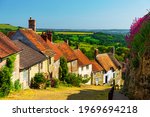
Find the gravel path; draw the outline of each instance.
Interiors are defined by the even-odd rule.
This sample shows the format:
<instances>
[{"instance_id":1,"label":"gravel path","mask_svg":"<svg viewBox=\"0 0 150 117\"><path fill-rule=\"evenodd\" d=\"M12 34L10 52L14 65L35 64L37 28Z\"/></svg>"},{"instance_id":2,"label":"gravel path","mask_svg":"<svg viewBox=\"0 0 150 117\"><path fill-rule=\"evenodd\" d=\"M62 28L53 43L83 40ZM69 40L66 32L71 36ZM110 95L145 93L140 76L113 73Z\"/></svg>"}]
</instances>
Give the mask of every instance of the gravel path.
<instances>
[{"instance_id":1,"label":"gravel path","mask_svg":"<svg viewBox=\"0 0 150 117\"><path fill-rule=\"evenodd\" d=\"M114 90L113 100L129 100L129 98L118 92L115 92Z\"/></svg>"}]
</instances>

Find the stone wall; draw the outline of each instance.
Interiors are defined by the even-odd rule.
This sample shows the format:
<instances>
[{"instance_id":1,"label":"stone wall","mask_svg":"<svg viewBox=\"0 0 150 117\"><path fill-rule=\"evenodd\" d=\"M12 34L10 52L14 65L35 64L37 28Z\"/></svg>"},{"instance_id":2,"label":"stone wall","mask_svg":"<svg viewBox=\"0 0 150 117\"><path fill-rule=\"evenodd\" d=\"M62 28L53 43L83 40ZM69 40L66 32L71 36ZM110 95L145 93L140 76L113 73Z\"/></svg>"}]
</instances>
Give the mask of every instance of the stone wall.
<instances>
[{"instance_id":1,"label":"stone wall","mask_svg":"<svg viewBox=\"0 0 150 117\"><path fill-rule=\"evenodd\" d=\"M138 68L134 68L130 65L128 65L128 70L126 76L124 89L127 93L129 97L129 98L134 99L150 99L150 47L148 47L145 51L143 55L140 60L140 63Z\"/></svg>"}]
</instances>

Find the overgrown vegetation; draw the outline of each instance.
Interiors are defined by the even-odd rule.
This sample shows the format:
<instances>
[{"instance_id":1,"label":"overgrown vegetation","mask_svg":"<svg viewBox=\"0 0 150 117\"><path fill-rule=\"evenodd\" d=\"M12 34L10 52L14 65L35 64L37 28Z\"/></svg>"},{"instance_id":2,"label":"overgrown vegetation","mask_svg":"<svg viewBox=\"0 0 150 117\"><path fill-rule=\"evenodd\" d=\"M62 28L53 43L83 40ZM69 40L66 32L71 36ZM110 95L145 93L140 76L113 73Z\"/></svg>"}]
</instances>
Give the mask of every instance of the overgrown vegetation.
<instances>
[{"instance_id":1,"label":"overgrown vegetation","mask_svg":"<svg viewBox=\"0 0 150 117\"><path fill-rule=\"evenodd\" d=\"M2 97L6 96L10 93L11 89L13 86L12 87L12 83L11 79L14 67L14 62L16 58L16 57L16 56L14 55L10 56L8 59L7 57L6 63L7 64L0 69L0 97Z\"/></svg>"},{"instance_id":2,"label":"overgrown vegetation","mask_svg":"<svg viewBox=\"0 0 150 117\"><path fill-rule=\"evenodd\" d=\"M140 18L137 20L135 20L131 26L129 35L126 36L126 40L128 44L128 46L131 50L131 54L130 52L131 57L132 61L131 59L133 67L136 68L139 66L139 62L146 48L146 44L150 43L149 34L150 36L150 27L149 16L147 15L143 16L145 17Z\"/></svg>"}]
</instances>

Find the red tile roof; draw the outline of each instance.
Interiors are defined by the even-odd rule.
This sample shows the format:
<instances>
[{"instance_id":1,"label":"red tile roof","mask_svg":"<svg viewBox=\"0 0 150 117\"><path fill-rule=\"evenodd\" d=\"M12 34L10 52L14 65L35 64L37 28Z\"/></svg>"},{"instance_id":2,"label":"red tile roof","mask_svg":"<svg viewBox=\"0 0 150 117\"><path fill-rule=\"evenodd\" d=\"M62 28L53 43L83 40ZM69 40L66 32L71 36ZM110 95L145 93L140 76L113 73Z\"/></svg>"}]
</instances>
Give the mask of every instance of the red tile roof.
<instances>
[{"instance_id":1,"label":"red tile roof","mask_svg":"<svg viewBox=\"0 0 150 117\"><path fill-rule=\"evenodd\" d=\"M22 34L36 46L40 51L49 56L50 56L54 55L54 51L50 48L40 35L39 35L34 31L31 29L23 29L19 30Z\"/></svg>"},{"instance_id":2,"label":"red tile roof","mask_svg":"<svg viewBox=\"0 0 150 117\"><path fill-rule=\"evenodd\" d=\"M8 56L12 54L14 54L20 51L21 49L16 46L8 37L1 32L0 33L0 58L3 58Z\"/></svg>"},{"instance_id":3,"label":"red tile roof","mask_svg":"<svg viewBox=\"0 0 150 117\"><path fill-rule=\"evenodd\" d=\"M7 33L7 35L11 40L11 36L15 34L16 31L11 31Z\"/></svg>"},{"instance_id":4,"label":"red tile roof","mask_svg":"<svg viewBox=\"0 0 150 117\"><path fill-rule=\"evenodd\" d=\"M70 61L77 60L77 58L74 52L69 45L65 42L61 43L58 43L56 44L57 48L61 51L64 57L66 57L67 61L69 62Z\"/></svg>"},{"instance_id":5,"label":"red tile roof","mask_svg":"<svg viewBox=\"0 0 150 117\"><path fill-rule=\"evenodd\" d=\"M80 49L76 49L75 51L74 49L74 52L78 59L78 65L80 66L84 66L90 64L91 64L90 60L84 55Z\"/></svg>"},{"instance_id":6,"label":"red tile roof","mask_svg":"<svg viewBox=\"0 0 150 117\"><path fill-rule=\"evenodd\" d=\"M20 53L20 70L26 69L31 67L32 66L41 62L45 60L47 58L45 56L37 51L36 51L23 43L22 42L18 40L14 40L13 42L15 43L17 47L21 48L22 50Z\"/></svg>"},{"instance_id":7,"label":"red tile roof","mask_svg":"<svg viewBox=\"0 0 150 117\"><path fill-rule=\"evenodd\" d=\"M92 65L92 71L96 72L101 71L104 69L94 60L91 61Z\"/></svg>"},{"instance_id":8,"label":"red tile roof","mask_svg":"<svg viewBox=\"0 0 150 117\"><path fill-rule=\"evenodd\" d=\"M57 48L56 44L55 44L51 42L47 39L47 43L52 49L56 54L54 56L54 60L57 61L62 55L63 57L63 53Z\"/></svg>"},{"instance_id":9,"label":"red tile roof","mask_svg":"<svg viewBox=\"0 0 150 117\"><path fill-rule=\"evenodd\" d=\"M112 68L115 70L117 69L116 65L114 63L111 59L109 55L106 53L102 54L98 54L96 57L96 59L101 66L107 71L111 70L109 69Z\"/></svg>"}]
</instances>

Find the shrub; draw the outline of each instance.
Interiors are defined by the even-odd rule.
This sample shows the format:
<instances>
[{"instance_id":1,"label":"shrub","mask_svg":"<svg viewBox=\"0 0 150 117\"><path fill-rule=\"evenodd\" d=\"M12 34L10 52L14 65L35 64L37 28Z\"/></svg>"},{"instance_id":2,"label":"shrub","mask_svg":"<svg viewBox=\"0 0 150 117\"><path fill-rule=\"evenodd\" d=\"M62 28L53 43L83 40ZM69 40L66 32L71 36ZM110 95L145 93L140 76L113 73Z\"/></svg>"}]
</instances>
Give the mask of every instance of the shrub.
<instances>
[{"instance_id":1,"label":"shrub","mask_svg":"<svg viewBox=\"0 0 150 117\"><path fill-rule=\"evenodd\" d=\"M82 78L82 82L83 84L88 83L91 78Z\"/></svg>"},{"instance_id":2,"label":"shrub","mask_svg":"<svg viewBox=\"0 0 150 117\"><path fill-rule=\"evenodd\" d=\"M21 85L19 79L14 82L14 87L15 91L17 91L21 89Z\"/></svg>"},{"instance_id":3,"label":"shrub","mask_svg":"<svg viewBox=\"0 0 150 117\"><path fill-rule=\"evenodd\" d=\"M79 87L82 81L82 78L77 76L75 75L77 74L69 73L68 76L65 81L69 84L73 85L71 86L75 86Z\"/></svg>"},{"instance_id":4,"label":"shrub","mask_svg":"<svg viewBox=\"0 0 150 117\"><path fill-rule=\"evenodd\" d=\"M50 87L51 85L51 81L50 80L46 80L46 87Z\"/></svg>"},{"instance_id":5,"label":"shrub","mask_svg":"<svg viewBox=\"0 0 150 117\"><path fill-rule=\"evenodd\" d=\"M59 79L55 78L53 80L52 78L53 86L51 87L58 88L59 86Z\"/></svg>"},{"instance_id":6,"label":"shrub","mask_svg":"<svg viewBox=\"0 0 150 117\"><path fill-rule=\"evenodd\" d=\"M12 76L10 72L8 67L4 66L6 67L3 67L0 71L0 97L2 97L6 96L10 93L11 85L11 76Z\"/></svg>"},{"instance_id":7,"label":"shrub","mask_svg":"<svg viewBox=\"0 0 150 117\"><path fill-rule=\"evenodd\" d=\"M40 89L46 88L46 79L43 74L44 73L36 73L34 77L31 81L31 88Z\"/></svg>"},{"instance_id":8,"label":"shrub","mask_svg":"<svg viewBox=\"0 0 150 117\"><path fill-rule=\"evenodd\" d=\"M67 61L64 57L61 57L60 60L59 75L59 80L61 81L65 81L66 78L68 74L68 70Z\"/></svg>"}]
</instances>

